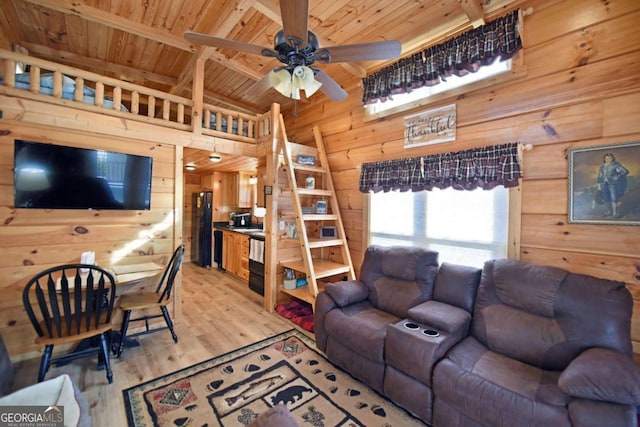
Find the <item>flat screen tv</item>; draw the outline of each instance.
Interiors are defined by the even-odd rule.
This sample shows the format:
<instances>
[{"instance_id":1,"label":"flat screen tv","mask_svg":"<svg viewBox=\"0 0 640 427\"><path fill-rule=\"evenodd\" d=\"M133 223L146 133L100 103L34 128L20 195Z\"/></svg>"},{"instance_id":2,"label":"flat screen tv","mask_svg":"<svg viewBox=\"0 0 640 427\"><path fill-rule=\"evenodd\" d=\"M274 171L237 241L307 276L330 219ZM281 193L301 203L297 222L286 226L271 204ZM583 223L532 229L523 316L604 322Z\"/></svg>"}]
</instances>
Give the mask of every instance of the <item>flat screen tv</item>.
<instances>
[{"instance_id":1,"label":"flat screen tv","mask_svg":"<svg viewBox=\"0 0 640 427\"><path fill-rule=\"evenodd\" d=\"M64 146L15 139L14 144L14 208L80 209L150 210L152 157Z\"/></svg>"}]
</instances>

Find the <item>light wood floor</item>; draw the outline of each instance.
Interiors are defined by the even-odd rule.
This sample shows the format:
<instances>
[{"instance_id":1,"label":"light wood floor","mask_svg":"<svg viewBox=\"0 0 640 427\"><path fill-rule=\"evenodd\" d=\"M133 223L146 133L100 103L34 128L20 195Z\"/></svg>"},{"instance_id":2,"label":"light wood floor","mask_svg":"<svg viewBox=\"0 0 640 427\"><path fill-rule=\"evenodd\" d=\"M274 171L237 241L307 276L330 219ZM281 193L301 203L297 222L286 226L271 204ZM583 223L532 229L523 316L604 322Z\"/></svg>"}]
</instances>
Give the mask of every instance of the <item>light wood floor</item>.
<instances>
[{"instance_id":1,"label":"light wood floor","mask_svg":"<svg viewBox=\"0 0 640 427\"><path fill-rule=\"evenodd\" d=\"M249 289L247 284L215 269L206 269L187 262L183 266L183 317L175 326L179 341L174 343L168 330L139 337L141 346L125 349L121 359L111 359L114 378L113 384L108 384L105 372L96 370L96 359L88 358L76 360L69 365L61 367L51 367L46 378L52 378L61 373L69 373L79 386L90 404L94 427L127 426L123 402L122 390L173 371L180 369L293 328L293 324L276 313L266 313L262 307L262 297ZM35 383L37 376L39 358L16 363L13 390Z\"/></svg>"}]
</instances>

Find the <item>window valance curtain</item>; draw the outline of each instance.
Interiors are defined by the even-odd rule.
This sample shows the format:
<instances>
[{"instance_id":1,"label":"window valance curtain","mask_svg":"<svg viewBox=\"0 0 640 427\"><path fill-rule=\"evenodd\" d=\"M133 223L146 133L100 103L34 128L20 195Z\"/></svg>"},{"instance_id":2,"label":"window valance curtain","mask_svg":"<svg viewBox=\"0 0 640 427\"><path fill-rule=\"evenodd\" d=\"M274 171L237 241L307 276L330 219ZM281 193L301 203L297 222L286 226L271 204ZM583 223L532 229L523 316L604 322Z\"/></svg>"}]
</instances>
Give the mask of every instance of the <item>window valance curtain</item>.
<instances>
[{"instance_id":1,"label":"window valance curtain","mask_svg":"<svg viewBox=\"0 0 640 427\"><path fill-rule=\"evenodd\" d=\"M413 89L425 86L434 86L452 75L462 76L477 71L482 65L489 65L499 58L503 61L514 56L522 46L518 28L519 20L519 11L515 10L506 16L469 31L444 43L430 47L409 57L403 59L363 79L363 104L370 104L379 101L384 102L393 94L409 92Z\"/></svg>"},{"instance_id":2,"label":"window valance curtain","mask_svg":"<svg viewBox=\"0 0 640 427\"><path fill-rule=\"evenodd\" d=\"M442 189L450 187L462 190L471 190L477 188L490 189L496 186L513 187L517 186L522 175L521 166L519 160L517 142L456 152L368 163L362 164L359 185L360 192L373 192L397 190L402 191L412 191L431 190L435 187Z\"/></svg>"}]
</instances>

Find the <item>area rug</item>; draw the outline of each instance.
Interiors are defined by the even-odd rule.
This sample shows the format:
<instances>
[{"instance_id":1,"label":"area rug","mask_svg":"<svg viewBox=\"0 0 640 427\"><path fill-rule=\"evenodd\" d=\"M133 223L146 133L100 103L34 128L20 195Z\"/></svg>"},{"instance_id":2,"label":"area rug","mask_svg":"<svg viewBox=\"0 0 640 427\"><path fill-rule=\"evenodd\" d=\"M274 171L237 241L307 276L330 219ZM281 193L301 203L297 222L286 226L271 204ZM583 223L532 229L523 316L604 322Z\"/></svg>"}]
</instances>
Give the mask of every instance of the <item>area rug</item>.
<instances>
[{"instance_id":1,"label":"area rug","mask_svg":"<svg viewBox=\"0 0 640 427\"><path fill-rule=\"evenodd\" d=\"M404 427L425 425L391 402L332 364L316 349L315 342L298 331L292 330L122 391L123 392L129 426L245 426L269 408L279 403L285 404L295 417L300 426L355 426Z\"/></svg>"}]
</instances>

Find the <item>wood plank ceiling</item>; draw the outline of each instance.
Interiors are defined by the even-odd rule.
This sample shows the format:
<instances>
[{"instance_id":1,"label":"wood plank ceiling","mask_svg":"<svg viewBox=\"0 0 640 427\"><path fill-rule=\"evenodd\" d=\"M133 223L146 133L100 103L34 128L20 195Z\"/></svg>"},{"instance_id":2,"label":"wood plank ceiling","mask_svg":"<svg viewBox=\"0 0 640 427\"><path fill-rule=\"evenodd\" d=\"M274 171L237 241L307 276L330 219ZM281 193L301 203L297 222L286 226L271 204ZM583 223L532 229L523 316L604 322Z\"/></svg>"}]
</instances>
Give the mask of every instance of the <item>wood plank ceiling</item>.
<instances>
[{"instance_id":1,"label":"wood plank ceiling","mask_svg":"<svg viewBox=\"0 0 640 427\"><path fill-rule=\"evenodd\" d=\"M31 55L191 98L193 64L199 58L206 58L204 82L205 102L247 112L265 112L272 102L279 102L284 112L293 107L293 103L272 89L257 97L251 90L262 76L281 64L275 59L190 44L183 37L184 30L191 30L272 48L274 35L281 29L279 0L3 0L0 4L0 46L7 48L16 43L29 51ZM310 0L309 27L319 38L321 47L386 40L401 41L404 56L506 13L516 7L521 0ZM322 68L349 92L353 92L361 77L387 64L381 62L322 64ZM207 173L214 168L225 170L232 168L244 170L255 168L256 161L244 162L234 158L234 162L209 163L200 173ZM187 149L184 156L192 160L208 157L208 153L200 153ZM319 92L303 102L312 102L326 95Z\"/></svg>"}]
</instances>

